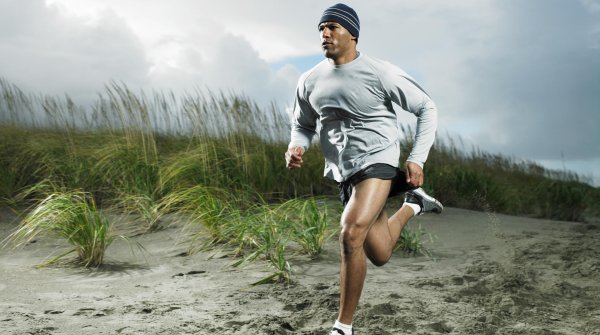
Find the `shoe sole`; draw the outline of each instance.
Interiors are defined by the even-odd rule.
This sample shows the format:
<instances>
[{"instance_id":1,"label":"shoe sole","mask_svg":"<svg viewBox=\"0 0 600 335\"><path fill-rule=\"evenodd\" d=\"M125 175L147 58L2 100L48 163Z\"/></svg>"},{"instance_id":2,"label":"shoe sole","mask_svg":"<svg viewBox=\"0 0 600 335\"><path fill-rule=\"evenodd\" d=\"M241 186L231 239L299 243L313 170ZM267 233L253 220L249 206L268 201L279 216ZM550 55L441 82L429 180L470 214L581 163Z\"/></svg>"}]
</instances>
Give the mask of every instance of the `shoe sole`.
<instances>
[{"instance_id":1,"label":"shoe sole","mask_svg":"<svg viewBox=\"0 0 600 335\"><path fill-rule=\"evenodd\" d=\"M420 188L410 191L412 193L423 199L420 201L425 201L429 203L429 205L433 207L432 209L428 210L423 210L423 212L433 212L440 215L443 210L443 206L438 200L427 194ZM424 207L426 207L425 204Z\"/></svg>"}]
</instances>

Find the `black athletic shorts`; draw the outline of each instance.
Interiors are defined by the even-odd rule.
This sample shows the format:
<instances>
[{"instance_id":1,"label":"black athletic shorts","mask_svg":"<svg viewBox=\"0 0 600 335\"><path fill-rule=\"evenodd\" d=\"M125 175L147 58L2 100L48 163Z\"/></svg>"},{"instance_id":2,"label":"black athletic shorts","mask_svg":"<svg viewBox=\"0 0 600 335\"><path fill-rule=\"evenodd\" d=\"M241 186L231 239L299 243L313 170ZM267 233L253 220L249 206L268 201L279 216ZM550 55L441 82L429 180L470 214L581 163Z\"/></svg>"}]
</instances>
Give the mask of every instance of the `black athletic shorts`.
<instances>
[{"instance_id":1,"label":"black athletic shorts","mask_svg":"<svg viewBox=\"0 0 600 335\"><path fill-rule=\"evenodd\" d=\"M392 186L388 198L415 188L410 186L406 182L406 175L404 171L390 165L381 163L376 163L357 172L345 181L338 184L340 192L340 198L344 206L349 202L352 192L353 187L365 180L371 178L376 178L386 180L392 180Z\"/></svg>"}]
</instances>

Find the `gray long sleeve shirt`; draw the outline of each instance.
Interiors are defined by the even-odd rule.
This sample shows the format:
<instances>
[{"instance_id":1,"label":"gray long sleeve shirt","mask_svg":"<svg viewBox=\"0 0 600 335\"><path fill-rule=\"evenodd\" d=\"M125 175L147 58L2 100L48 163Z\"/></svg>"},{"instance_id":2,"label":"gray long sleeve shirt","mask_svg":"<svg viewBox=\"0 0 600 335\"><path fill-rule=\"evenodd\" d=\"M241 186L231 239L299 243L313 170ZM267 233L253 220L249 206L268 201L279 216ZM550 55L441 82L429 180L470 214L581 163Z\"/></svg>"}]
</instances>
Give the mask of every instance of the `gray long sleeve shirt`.
<instances>
[{"instance_id":1,"label":"gray long sleeve shirt","mask_svg":"<svg viewBox=\"0 0 600 335\"><path fill-rule=\"evenodd\" d=\"M299 146L307 150L314 135L319 131L320 143L325 159L324 175L339 182L344 181L363 168L376 163L383 163L398 167L400 152L399 138L400 131L392 101L418 117L415 141L414 146L408 160L423 166L434 141L437 124L437 109L430 97L401 69L389 63L360 54L357 58L349 63L341 65L333 65L326 59L302 75L299 80L293 114L290 147ZM322 124L317 130L317 120Z\"/></svg>"}]
</instances>

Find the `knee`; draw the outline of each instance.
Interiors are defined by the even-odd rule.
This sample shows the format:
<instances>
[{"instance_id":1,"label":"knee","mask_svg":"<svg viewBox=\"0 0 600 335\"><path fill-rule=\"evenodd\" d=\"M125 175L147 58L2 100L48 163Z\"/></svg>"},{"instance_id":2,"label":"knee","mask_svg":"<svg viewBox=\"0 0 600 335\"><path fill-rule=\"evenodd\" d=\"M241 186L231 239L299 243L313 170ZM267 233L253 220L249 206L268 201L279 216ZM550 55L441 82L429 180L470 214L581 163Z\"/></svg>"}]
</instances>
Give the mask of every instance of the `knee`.
<instances>
[{"instance_id":1,"label":"knee","mask_svg":"<svg viewBox=\"0 0 600 335\"><path fill-rule=\"evenodd\" d=\"M340 240L342 251L344 255L349 255L354 253L358 250L362 250L367 233L367 229L368 225L357 222L342 222L342 226L340 234Z\"/></svg>"},{"instance_id":2,"label":"knee","mask_svg":"<svg viewBox=\"0 0 600 335\"><path fill-rule=\"evenodd\" d=\"M383 266L388 263L388 262L391 257L378 257L378 256L367 253L367 256L371 263L376 266L379 267Z\"/></svg>"},{"instance_id":3,"label":"knee","mask_svg":"<svg viewBox=\"0 0 600 335\"><path fill-rule=\"evenodd\" d=\"M365 245L365 251L367 255L367 257L372 264L378 267L386 265L392 257L392 253L391 250L383 250L380 248L371 248L370 249L368 245Z\"/></svg>"}]
</instances>

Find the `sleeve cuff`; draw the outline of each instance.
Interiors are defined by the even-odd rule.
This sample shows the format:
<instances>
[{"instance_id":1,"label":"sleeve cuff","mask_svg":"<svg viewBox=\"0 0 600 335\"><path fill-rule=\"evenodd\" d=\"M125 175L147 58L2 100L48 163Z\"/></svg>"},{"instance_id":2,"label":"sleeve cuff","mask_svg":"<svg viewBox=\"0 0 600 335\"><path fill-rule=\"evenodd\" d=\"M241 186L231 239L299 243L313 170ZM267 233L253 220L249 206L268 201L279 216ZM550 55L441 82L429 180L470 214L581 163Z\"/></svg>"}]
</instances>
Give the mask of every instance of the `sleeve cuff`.
<instances>
[{"instance_id":1,"label":"sleeve cuff","mask_svg":"<svg viewBox=\"0 0 600 335\"><path fill-rule=\"evenodd\" d=\"M408 158L410 159L407 159L407 162L411 162L416 164L420 166L422 169L424 166L424 162L419 161L412 159Z\"/></svg>"}]
</instances>

